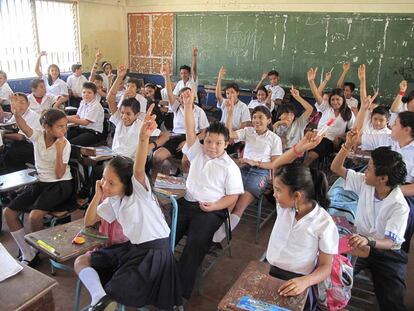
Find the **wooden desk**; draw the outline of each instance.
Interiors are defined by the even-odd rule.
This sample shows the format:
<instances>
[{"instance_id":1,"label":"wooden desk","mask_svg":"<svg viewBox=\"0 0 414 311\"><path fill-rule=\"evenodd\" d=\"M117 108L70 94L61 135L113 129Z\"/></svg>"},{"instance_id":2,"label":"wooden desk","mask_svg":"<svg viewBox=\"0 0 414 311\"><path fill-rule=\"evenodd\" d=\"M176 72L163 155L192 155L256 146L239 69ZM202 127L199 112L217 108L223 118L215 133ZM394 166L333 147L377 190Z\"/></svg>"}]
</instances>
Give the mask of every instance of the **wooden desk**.
<instances>
[{"instance_id":1,"label":"wooden desk","mask_svg":"<svg viewBox=\"0 0 414 311\"><path fill-rule=\"evenodd\" d=\"M61 263L79 256L97 247L105 246L106 240L85 236L86 243L80 245L72 244L73 239L84 227L84 219L80 219L75 221L65 224L49 228L43 230L28 234L24 237L26 241L35 248L44 253L55 261ZM37 243L37 240L41 240L55 249L55 253L44 248ZM96 230L94 233L98 233Z\"/></svg>"},{"instance_id":2,"label":"wooden desk","mask_svg":"<svg viewBox=\"0 0 414 311\"><path fill-rule=\"evenodd\" d=\"M23 270L14 276L7 279L0 283L0 310L15 310L38 311L42 311L55 310L52 291L50 290L58 284L55 280L23 264Z\"/></svg>"},{"instance_id":3,"label":"wooden desk","mask_svg":"<svg viewBox=\"0 0 414 311\"><path fill-rule=\"evenodd\" d=\"M249 296L255 299L289 309L293 311L303 310L307 296L307 291L295 297L283 297L278 294L277 290L285 281L273 277L268 274L270 268L269 264L257 261L251 261L235 283L220 302L218 306L218 310L223 311L241 311L244 310L236 307L241 297L245 296Z\"/></svg>"},{"instance_id":4,"label":"wooden desk","mask_svg":"<svg viewBox=\"0 0 414 311\"><path fill-rule=\"evenodd\" d=\"M22 170L0 176L0 193L9 191L28 185L38 182L38 180L35 169L25 169L23 170Z\"/></svg>"}]
</instances>

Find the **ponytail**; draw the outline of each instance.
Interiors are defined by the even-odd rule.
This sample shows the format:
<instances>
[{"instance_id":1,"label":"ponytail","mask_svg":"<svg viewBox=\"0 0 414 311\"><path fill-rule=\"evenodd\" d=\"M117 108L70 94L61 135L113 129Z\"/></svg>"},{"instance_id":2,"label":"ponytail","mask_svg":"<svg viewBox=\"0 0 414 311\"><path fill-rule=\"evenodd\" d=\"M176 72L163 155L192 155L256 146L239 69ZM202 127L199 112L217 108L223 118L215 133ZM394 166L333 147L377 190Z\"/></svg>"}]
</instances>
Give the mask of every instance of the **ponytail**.
<instances>
[{"instance_id":1,"label":"ponytail","mask_svg":"<svg viewBox=\"0 0 414 311\"><path fill-rule=\"evenodd\" d=\"M328 195L328 189L329 187L327 179L325 173L319 170L313 169L315 168L310 168L310 171L314 185L315 201L317 201L320 206L326 209L330 206L330 199Z\"/></svg>"}]
</instances>

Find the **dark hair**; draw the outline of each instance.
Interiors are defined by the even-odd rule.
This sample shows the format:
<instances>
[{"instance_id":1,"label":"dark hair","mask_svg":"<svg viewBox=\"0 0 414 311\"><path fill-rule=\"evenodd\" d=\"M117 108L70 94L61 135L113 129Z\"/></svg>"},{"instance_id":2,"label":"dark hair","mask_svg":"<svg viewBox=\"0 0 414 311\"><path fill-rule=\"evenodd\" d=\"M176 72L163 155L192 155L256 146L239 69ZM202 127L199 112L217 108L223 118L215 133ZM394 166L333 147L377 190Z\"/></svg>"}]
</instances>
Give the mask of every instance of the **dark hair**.
<instances>
[{"instance_id":1,"label":"dark hair","mask_svg":"<svg viewBox=\"0 0 414 311\"><path fill-rule=\"evenodd\" d=\"M388 119L390 115L389 112L389 111L386 107L382 106L378 106L372 110L371 118L374 114L377 114L385 116L386 119Z\"/></svg>"},{"instance_id":2,"label":"dark hair","mask_svg":"<svg viewBox=\"0 0 414 311\"><path fill-rule=\"evenodd\" d=\"M71 68L72 72L74 72L82 67L82 65L80 64L73 64Z\"/></svg>"},{"instance_id":3,"label":"dark hair","mask_svg":"<svg viewBox=\"0 0 414 311\"><path fill-rule=\"evenodd\" d=\"M330 206L330 200L328 194L328 183L325 174L321 171L308 167L302 164L293 163L279 167L275 170L274 177L278 177L282 183L289 187L291 194L297 191L302 192L308 200L314 200L322 207L326 209Z\"/></svg>"},{"instance_id":4,"label":"dark hair","mask_svg":"<svg viewBox=\"0 0 414 311\"><path fill-rule=\"evenodd\" d=\"M32 89L36 89L39 85L39 84L43 83L44 85L44 80L39 78L34 78L31 82L31 87Z\"/></svg>"},{"instance_id":5,"label":"dark hair","mask_svg":"<svg viewBox=\"0 0 414 311\"><path fill-rule=\"evenodd\" d=\"M260 112L264 114L265 114L265 116L269 119L273 118L272 117L272 115L268 107L267 107L263 105L258 105L260 106L256 106L253 110L251 116L252 114L252 118L255 113Z\"/></svg>"},{"instance_id":6,"label":"dark hair","mask_svg":"<svg viewBox=\"0 0 414 311\"><path fill-rule=\"evenodd\" d=\"M375 149L371 152L371 156L375 170L375 175L379 177L382 176L388 176L387 186L394 188L404 183L407 175L406 165L400 153L391 150L390 146L384 146Z\"/></svg>"},{"instance_id":7,"label":"dark hair","mask_svg":"<svg viewBox=\"0 0 414 311\"><path fill-rule=\"evenodd\" d=\"M103 82L103 77L101 75L97 74L96 76L95 74L94 80L97 80Z\"/></svg>"},{"instance_id":8,"label":"dark hair","mask_svg":"<svg viewBox=\"0 0 414 311\"><path fill-rule=\"evenodd\" d=\"M355 84L352 82L346 82L343 84L345 89L346 86L348 86L351 90L352 93L355 89Z\"/></svg>"},{"instance_id":9,"label":"dark hair","mask_svg":"<svg viewBox=\"0 0 414 311\"><path fill-rule=\"evenodd\" d=\"M55 123L63 118L66 118L66 114L62 111L58 109L54 108L50 108L42 112L42 113L40 117L40 123L42 126L47 125L50 127L54 125Z\"/></svg>"},{"instance_id":10,"label":"dark hair","mask_svg":"<svg viewBox=\"0 0 414 311\"><path fill-rule=\"evenodd\" d=\"M178 96L182 96L180 95L186 91L189 91L187 90L191 91L191 88L189 87L184 87L180 89L178 95Z\"/></svg>"},{"instance_id":11,"label":"dark hair","mask_svg":"<svg viewBox=\"0 0 414 311\"><path fill-rule=\"evenodd\" d=\"M51 86L53 83L52 76L50 75L50 71L52 68L56 68L58 70L59 74L58 73L58 78L60 78L60 69L57 64L52 64L48 66L47 75L48 78L47 78L49 86Z\"/></svg>"},{"instance_id":12,"label":"dark hair","mask_svg":"<svg viewBox=\"0 0 414 311\"><path fill-rule=\"evenodd\" d=\"M101 66L103 70L108 64L111 68L112 70L112 64L107 61L103 61Z\"/></svg>"},{"instance_id":13,"label":"dark hair","mask_svg":"<svg viewBox=\"0 0 414 311\"><path fill-rule=\"evenodd\" d=\"M410 127L411 131L411 136L414 140L414 112L408 111L403 111L405 112L400 112L398 115L399 120L402 127Z\"/></svg>"},{"instance_id":14,"label":"dark hair","mask_svg":"<svg viewBox=\"0 0 414 311\"><path fill-rule=\"evenodd\" d=\"M82 87L83 88L92 90L94 93L95 94L97 93L97 89L96 85L92 82L85 82Z\"/></svg>"},{"instance_id":15,"label":"dark hair","mask_svg":"<svg viewBox=\"0 0 414 311\"><path fill-rule=\"evenodd\" d=\"M414 100L414 90L410 91L407 95L407 96L402 99L403 102L408 103L413 100ZM7 80L7 77L6 78Z\"/></svg>"},{"instance_id":16,"label":"dark hair","mask_svg":"<svg viewBox=\"0 0 414 311\"><path fill-rule=\"evenodd\" d=\"M227 90L232 88L233 89L238 93L240 92L240 89L237 83L233 82L229 82L231 83L227 83L225 89L226 92Z\"/></svg>"},{"instance_id":17,"label":"dark hair","mask_svg":"<svg viewBox=\"0 0 414 311\"><path fill-rule=\"evenodd\" d=\"M225 143L229 141L229 131L225 124L220 122L216 120L212 123L210 125L206 130L206 137L208 133L212 133L221 134L224 136Z\"/></svg>"},{"instance_id":18,"label":"dark hair","mask_svg":"<svg viewBox=\"0 0 414 311\"><path fill-rule=\"evenodd\" d=\"M154 90L157 90L157 86L155 84L151 83L146 83L144 87L148 87Z\"/></svg>"},{"instance_id":19,"label":"dark hair","mask_svg":"<svg viewBox=\"0 0 414 311\"><path fill-rule=\"evenodd\" d=\"M15 92L14 95L16 95L20 97L23 97L28 104L28 98L26 94L22 92Z\"/></svg>"},{"instance_id":20,"label":"dark hair","mask_svg":"<svg viewBox=\"0 0 414 311\"><path fill-rule=\"evenodd\" d=\"M139 92L139 91L142 86L142 80L136 79L138 78L128 77L128 80L126 82L127 84L131 83L135 85L137 89L137 92Z\"/></svg>"},{"instance_id":21,"label":"dark hair","mask_svg":"<svg viewBox=\"0 0 414 311\"><path fill-rule=\"evenodd\" d=\"M290 103L285 103L287 104L280 105L278 109L278 119L284 113L293 113L295 116L296 118L296 110L294 105Z\"/></svg>"},{"instance_id":22,"label":"dark hair","mask_svg":"<svg viewBox=\"0 0 414 311\"><path fill-rule=\"evenodd\" d=\"M179 67L180 72L182 70L187 70L190 74L191 72L191 67L187 65L183 65Z\"/></svg>"},{"instance_id":23,"label":"dark hair","mask_svg":"<svg viewBox=\"0 0 414 311\"><path fill-rule=\"evenodd\" d=\"M2 74L7 81L7 76L6 72L5 72L2 70L0 70L0 74L1 76Z\"/></svg>"},{"instance_id":24,"label":"dark hair","mask_svg":"<svg viewBox=\"0 0 414 311\"><path fill-rule=\"evenodd\" d=\"M121 104L121 106L126 107L130 107L135 114L139 113L140 111L140 103L136 98L132 97L133 98L124 99Z\"/></svg>"},{"instance_id":25,"label":"dark hair","mask_svg":"<svg viewBox=\"0 0 414 311\"><path fill-rule=\"evenodd\" d=\"M268 76L270 76L274 75L278 77L279 77L279 73L275 70L272 70L268 72Z\"/></svg>"},{"instance_id":26,"label":"dark hair","mask_svg":"<svg viewBox=\"0 0 414 311\"><path fill-rule=\"evenodd\" d=\"M263 86L261 86L257 89L256 94L257 94L259 90L260 92L260 90L266 93L266 96L268 96L268 91L265 86L261 85Z\"/></svg>"},{"instance_id":27,"label":"dark hair","mask_svg":"<svg viewBox=\"0 0 414 311\"><path fill-rule=\"evenodd\" d=\"M340 112L341 116L345 122L350 120L352 116L352 112L348 106L346 102L346 98L345 98L343 89L339 88L334 88L336 89L333 89L329 97L329 106L331 102L331 98L336 95L337 96L341 97L343 100L342 107L341 105Z\"/></svg>"},{"instance_id":28,"label":"dark hair","mask_svg":"<svg viewBox=\"0 0 414 311\"><path fill-rule=\"evenodd\" d=\"M105 166L106 167L110 166L115 172L124 186L124 192L126 196L128 196L132 195L133 191L133 187L131 179L132 179L133 173L133 167L134 163L133 160L127 157L121 156L116 156L108 162Z\"/></svg>"}]
</instances>

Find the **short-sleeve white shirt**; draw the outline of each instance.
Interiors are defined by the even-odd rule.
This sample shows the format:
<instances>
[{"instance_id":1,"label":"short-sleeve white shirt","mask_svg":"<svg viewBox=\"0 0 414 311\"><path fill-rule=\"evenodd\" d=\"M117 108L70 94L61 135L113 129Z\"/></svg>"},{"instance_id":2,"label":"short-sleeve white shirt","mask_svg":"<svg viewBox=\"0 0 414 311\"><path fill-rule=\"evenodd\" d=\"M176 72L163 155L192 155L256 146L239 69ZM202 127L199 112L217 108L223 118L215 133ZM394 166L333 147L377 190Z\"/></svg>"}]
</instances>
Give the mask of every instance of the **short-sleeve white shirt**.
<instances>
[{"instance_id":1,"label":"short-sleeve white shirt","mask_svg":"<svg viewBox=\"0 0 414 311\"><path fill-rule=\"evenodd\" d=\"M140 106L140 113L146 113L147 105L147 99L143 96L140 94L136 94L135 99L139 102ZM123 100L124 100L124 94L123 94L120 99L117 105L118 108L120 108Z\"/></svg>"},{"instance_id":2,"label":"short-sleeve white shirt","mask_svg":"<svg viewBox=\"0 0 414 311\"><path fill-rule=\"evenodd\" d=\"M198 84L198 80L194 81L193 78L191 78L186 82L185 82L182 80L178 81L173 91L174 96L178 96L179 92L182 88L187 87L192 88L194 84L195 88L196 92L197 92ZM195 102L199 103L198 102L198 97L196 96Z\"/></svg>"},{"instance_id":3,"label":"short-sleeve white shirt","mask_svg":"<svg viewBox=\"0 0 414 311\"><path fill-rule=\"evenodd\" d=\"M173 124L173 132L179 134L186 134L185 128L185 124L184 107L177 101L175 101L174 104L169 106L170 110L174 113ZM209 127L209 122L207 117L205 111L198 106L193 104L193 114L195 121L195 131L197 134L203 129Z\"/></svg>"},{"instance_id":4,"label":"short-sleeve white shirt","mask_svg":"<svg viewBox=\"0 0 414 311\"><path fill-rule=\"evenodd\" d=\"M348 98L346 98L346 102L348 106L350 109L354 108L358 108L358 100L356 98L352 97Z\"/></svg>"},{"instance_id":5,"label":"short-sleeve white shirt","mask_svg":"<svg viewBox=\"0 0 414 311\"><path fill-rule=\"evenodd\" d=\"M29 96L28 94L28 99L30 106L31 109L39 114L40 114L45 110L52 108L54 103L56 103L58 96L50 94L45 94L45 96L43 96L40 105L37 101L32 92Z\"/></svg>"},{"instance_id":6,"label":"short-sleeve white shirt","mask_svg":"<svg viewBox=\"0 0 414 311\"><path fill-rule=\"evenodd\" d=\"M233 117L232 124L233 130L235 130L239 129L242 123L251 121L251 117L249 109L245 103L239 100L233 108ZM222 109L222 113L221 122L225 123L226 122L227 114L227 108L225 104L227 100L225 98L221 104L218 101L217 106L218 108Z\"/></svg>"},{"instance_id":7,"label":"short-sleeve white shirt","mask_svg":"<svg viewBox=\"0 0 414 311\"><path fill-rule=\"evenodd\" d=\"M394 112L396 113L390 111L390 118L388 122L388 124L391 128L395 123L399 113L402 112L406 111L408 110L407 103L401 103L397 112Z\"/></svg>"},{"instance_id":8,"label":"short-sleeve white shirt","mask_svg":"<svg viewBox=\"0 0 414 311\"><path fill-rule=\"evenodd\" d=\"M128 157L134 159L135 154L139 140L139 134L142 126L142 122L140 119L136 119L131 126L125 126L121 119L120 112L118 109L110 118L109 121L113 123L116 126L112 146L112 150L117 154Z\"/></svg>"},{"instance_id":9,"label":"short-sleeve white shirt","mask_svg":"<svg viewBox=\"0 0 414 311\"><path fill-rule=\"evenodd\" d=\"M275 106L274 101L271 101L270 109L269 108L265 102L260 102L256 99L253 100L252 99L248 105L249 110L250 109L253 109L258 106L264 106L270 110L270 112L272 112L274 110Z\"/></svg>"},{"instance_id":10,"label":"short-sleeve white shirt","mask_svg":"<svg viewBox=\"0 0 414 311\"><path fill-rule=\"evenodd\" d=\"M83 99L81 102L79 107L77 111L77 115L82 119L86 119L91 122L85 126L81 125L80 127L90 129L100 133L104 132L103 131L104 111L102 106L96 97L94 100L87 104Z\"/></svg>"},{"instance_id":11,"label":"short-sleeve white shirt","mask_svg":"<svg viewBox=\"0 0 414 311\"><path fill-rule=\"evenodd\" d=\"M197 138L195 142L190 148L186 143L183 149L183 153L186 154L191 164L186 183L187 190L184 198L189 201L210 202L214 202L227 195L231 195L242 194L244 191L242 179L240 170L233 160L232 160L225 151L220 157L214 158L208 157L204 152L203 147Z\"/></svg>"},{"instance_id":12,"label":"short-sleeve white shirt","mask_svg":"<svg viewBox=\"0 0 414 311\"><path fill-rule=\"evenodd\" d=\"M76 77L74 73L67 78L67 82L66 82L69 89L71 89L72 93L76 96L78 97L82 97L82 94L83 84L88 81L85 76L81 75Z\"/></svg>"},{"instance_id":13,"label":"short-sleeve white shirt","mask_svg":"<svg viewBox=\"0 0 414 311\"><path fill-rule=\"evenodd\" d=\"M43 129L40 123L40 115L29 107L22 116L25 121L26 121L27 125L33 129L34 130L43 130ZM12 123L16 122L15 120L15 116L13 115L8 122L8 123ZM18 133L22 135L26 136L22 130L19 130Z\"/></svg>"},{"instance_id":14,"label":"short-sleeve white shirt","mask_svg":"<svg viewBox=\"0 0 414 311\"><path fill-rule=\"evenodd\" d=\"M43 75L42 78L44 80L47 92L53 95L60 96L68 96L68 87L66 82L59 78L54 81L52 85L49 85L48 79L46 75Z\"/></svg>"},{"instance_id":15,"label":"short-sleeve white shirt","mask_svg":"<svg viewBox=\"0 0 414 311\"><path fill-rule=\"evenodd\" d=\"M268 90L270 89L272 91L271 100L274 101L278 99L283 100L285 93L284 89L279 85L277 85L273 86L269 84L264 87Z\"/></svg>"},{"instance_id":16,"label":"short-sleeve white shirt","mask_svg":"<svg viewBox=\"0 0 414 311\"><path fill-rule=\"evenodd\" d=\"M8 83L6 82L1 86L0 87L0 99L4 100L3 101L2 105L10 105L9 97L13 94L13 92Z\"/></svg>"},{"instance_id":17,"label":"short-sleeve white shirt","mask_svg":"<svg viewBox=\"0 0 414 311\"><path fill-rule=\"evenodd\" d=\"M278 203L277 208L277 217L270 238L267 250L266 257L269 263L281 269L299 274L308 275L313 271L317 264L319 251L333 255L338 253L338 230L331 216L321 207L317 203L312 211L297 221L295 218L296 213L294 208L281 208Z\"/></svg>"}]
</instances>

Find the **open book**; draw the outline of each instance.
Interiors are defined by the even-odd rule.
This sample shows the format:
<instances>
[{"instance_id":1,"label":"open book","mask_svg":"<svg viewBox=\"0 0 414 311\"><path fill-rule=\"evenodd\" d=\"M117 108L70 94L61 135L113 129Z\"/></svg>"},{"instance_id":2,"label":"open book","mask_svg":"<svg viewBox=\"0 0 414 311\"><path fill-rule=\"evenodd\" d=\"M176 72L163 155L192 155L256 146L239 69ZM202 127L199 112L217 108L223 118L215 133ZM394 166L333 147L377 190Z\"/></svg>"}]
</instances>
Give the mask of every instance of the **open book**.
<instances>
[{"instance_id":1,"label":"open book","mask_svg":"<svg viewBox=\"0 0 414 311\"><path fill-rule=\"evenodd\" d=\"M158 188L170 189L185 190L186 188L186 182L184 178L183 177L179 177L169 176L159 173L158 173L153 187Z\"/></svg>"},{"instance_id":2,"label":"open book","mask_svg":"<svg viewBox=\"0 0 414 311\"><path fill-rule=\"evenodd\" d=\"M22 270L23 268L8 252L2 244L0 242L0 282L12 276L13 276Z\"/></svg>"}]
</instances>

